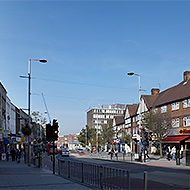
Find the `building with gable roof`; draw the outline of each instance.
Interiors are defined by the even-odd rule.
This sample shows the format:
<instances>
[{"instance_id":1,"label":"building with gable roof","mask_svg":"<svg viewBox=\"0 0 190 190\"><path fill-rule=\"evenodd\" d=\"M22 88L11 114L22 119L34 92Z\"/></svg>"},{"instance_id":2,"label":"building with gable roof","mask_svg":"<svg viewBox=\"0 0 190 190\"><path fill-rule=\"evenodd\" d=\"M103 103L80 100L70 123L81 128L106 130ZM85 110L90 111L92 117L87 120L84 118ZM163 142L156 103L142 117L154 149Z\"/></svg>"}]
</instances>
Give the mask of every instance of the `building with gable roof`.
<instances>
[{"instance_id":1,"label":"building with gable roof","mask_svg":"<svg viewBox=\"0 0 190 190\"><path fill-rule=\"evenodd\" d=\"M145 112L154 109L161 113L168 113L171 115L172 123L172 130L170 134L164 139L163 138L163 143L171 144L176 146L179 150L182 145L184 149L190 149L190 141L187 140L190 138L190 71L185 71L183 75L183 79L180 83L161 92L157 89L152 89L151 91L151 95L142 95L140 101L137 112L137 115L141 115ZM138 126L140 126L139 124L138 122Z\"/></svg>"}]
</instances>

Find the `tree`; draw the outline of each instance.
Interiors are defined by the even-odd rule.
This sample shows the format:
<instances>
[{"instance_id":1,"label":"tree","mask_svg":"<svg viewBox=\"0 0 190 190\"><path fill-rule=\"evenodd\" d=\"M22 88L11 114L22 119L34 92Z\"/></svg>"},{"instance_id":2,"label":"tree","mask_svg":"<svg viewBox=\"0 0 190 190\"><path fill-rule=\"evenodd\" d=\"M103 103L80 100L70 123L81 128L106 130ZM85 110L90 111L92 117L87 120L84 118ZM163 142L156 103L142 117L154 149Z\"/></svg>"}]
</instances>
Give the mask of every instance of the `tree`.
<instances>
[{"instance_id":1,"label":"tree","mask_svg":"<svg viewBox=\"0 0 190 190\"><path fill-rule=\"evenodd\" d=\"M128 144L129 145L131 140L131 136L128 134L126 134L126 131L123 131L122 139L124 143Z\"/></svg>"},{"instance_id":2,"label":"tree","mask_svg":"<svg viewBox=\"0 0 190 190\"><path fill-rule=\"evenodd\" d=\"M79 142L81 142L83 145L86 144L86 140L87 142L87 144L95 145L96 143L96 129L92 128L89 128L87 125L86 128L83 128L80 133L78 138Z\"/></svg>"},{"instance_id":3,"label":"tree","mask_svg":"<svg viewBox=\"0 0 190 190\"><path fill-rule=\"evenodd\" d=\"M101 134L102 138L102 143L106 143L106 142L110 143L113 139L114 135L113 122L112 120L108 120L107 125L104 125L103 127L102 136Z\"/></svg>"},{"instance_id":4,"label":"tree","mask_svg":"<svg viewBox=\"0 0 190 190\"><path fill-rule=\"evenodd\" d=\"M40 125L41 126L45 126L46 122L47 124L47 120L44 116L43 118L43 114L38 111L34 111L34 113L33 111L31 117L32 115L32 121L35 123Z\"/></svg>"},{"instance_id":5,"label":"tree","mask_svg":"<svg viewBox=\"0 0 190 190\"><path fill-rule=\"evenodd\" d=\"M172 127L171 122L171 115L167 113L159 113L158 111L156 112L152 110L151 111L144 114L143 117L142 122L143 126L153 133L155 137L155 138L160 145L160 157L163 157L162 150L162 140L167 133L169 132Z\"/></svg>"},{"instance_id":6,"label":"tree","mask_svg":"<svg viewBox=\"0 0 190 190\"><path fill-rule=\"evenodd\" d=\"M27 123L25 127L22 127L21 132L22 130L22 132L25 136L29 136L30 135L32 131L28 124Z\"/></svg>"},{"instance_id":7,"label":"tree","mask_svg":"<svg viewBox=\"0 0 190 190\"><path fill-rule=\"evenodd\" d=\"M47 122L47 120L44 116L43 118L43 114L38 111L34 111L33 113L32 111L31 118L32 116L33 129L36 129L34 130L33 130L34 136L36 136L37 137L39 142L42 141L45 143L46 142L45 135L45 125ZM42 139L40 138L42 137ZM40 136L41 134L41 137Z\"/></svg>"}]
</instances>

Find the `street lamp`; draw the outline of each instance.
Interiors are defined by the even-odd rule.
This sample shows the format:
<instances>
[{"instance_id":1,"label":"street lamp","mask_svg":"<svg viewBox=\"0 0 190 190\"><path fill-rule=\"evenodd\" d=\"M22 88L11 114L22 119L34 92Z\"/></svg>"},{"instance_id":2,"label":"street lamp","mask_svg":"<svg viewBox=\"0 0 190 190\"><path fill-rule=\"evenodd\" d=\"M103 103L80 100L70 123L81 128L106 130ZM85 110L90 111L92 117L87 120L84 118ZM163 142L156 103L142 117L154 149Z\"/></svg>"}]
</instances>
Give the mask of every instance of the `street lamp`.
<instances>
[{"instance_id":1,"label":"street lamp","mask_svg":"<svg viewBox=\"0 0 190 190\"><path fill-rule=\"evenodd\" d=\"M141 91L141 87L140 78L140 74L137 74L133 72L129 72L128 74L127 72L127 75L132 76L133 75L138 76L139 80L139 105L140 107L140 103ZM139 129L141 129L141 106L139 112L140 112L139 115ZM140 152L140 149L139 150Z\"/></svg>"},{"instance_id":2,"label":"street lamp","mask_svg":"<svg viewBox=\"0 0 190 190\"><path fill-rule=\"evenodd\" d=\"M29 59L28 68L28 78L27 76L28 80L28 124L30 128L30 103L31 89L30 91L31 83L31 62L33 61L37 61L42 63L46 63L48 61L44 59ZM31 166L31 160L30 156L31 158L31 152L30 141L28 138L28 166Z\"/></svg>"},{"instance_id":3,"label":"street lamp","mask_svg":"<svg viewBox=\"0 0 190 190\"><path fill-rule=\"evenodd\" d=\"M140 81L141 83L140 78L140 74L135 74L134 72L130 72L126 74L130 75L128 76L136 75L134 76L138 76L139 80L139 102L140 104L141 91L141 85Z\"/></svg>"}]
</instances>

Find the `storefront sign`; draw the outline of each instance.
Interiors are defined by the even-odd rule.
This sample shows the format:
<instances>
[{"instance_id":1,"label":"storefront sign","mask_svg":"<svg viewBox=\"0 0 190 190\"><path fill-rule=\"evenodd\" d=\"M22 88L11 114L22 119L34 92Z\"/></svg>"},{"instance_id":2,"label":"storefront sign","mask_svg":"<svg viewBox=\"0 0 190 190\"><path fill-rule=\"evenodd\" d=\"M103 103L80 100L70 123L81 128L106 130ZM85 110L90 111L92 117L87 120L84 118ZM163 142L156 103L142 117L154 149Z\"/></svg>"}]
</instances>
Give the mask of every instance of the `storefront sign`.
<instances>
[{"instance_id":1,"label":"storefront sign","mask_svg":"<svg viewBox=\"0 0 190 190\"><path fill-rule=\"evenodd\" d=\"M0 132L1 134L4 133L4 129L2 128L0 128Z\"/></svg>"},{"instance_id":2,"label":"storefront sign","mask_svg":"<svg viewBox=\"0 0 190 190\"><path fill-rule=\"evenodd\" d=\"M179 128L178 131L178 135L190 135L190 128Z\"/></svg>"}]
</instances>

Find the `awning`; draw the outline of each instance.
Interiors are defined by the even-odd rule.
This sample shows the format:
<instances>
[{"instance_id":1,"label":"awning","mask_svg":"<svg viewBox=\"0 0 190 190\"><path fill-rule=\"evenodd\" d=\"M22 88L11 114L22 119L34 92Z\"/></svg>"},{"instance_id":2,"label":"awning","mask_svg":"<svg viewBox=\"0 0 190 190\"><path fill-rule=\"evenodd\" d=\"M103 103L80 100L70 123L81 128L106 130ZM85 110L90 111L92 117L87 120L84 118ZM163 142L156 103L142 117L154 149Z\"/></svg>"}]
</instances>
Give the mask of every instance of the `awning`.
<instances>
[{"instance_id":1,"label":"awning","mask_svg":"<svg viewBox=\"0 0 190 190\"><path fill-rule=\"evenodd\" d=\"M164 143L179 143L184 140L190 137L190 136L169 136L165 138L161 141Z\"/></svg>"}]
</instances>

